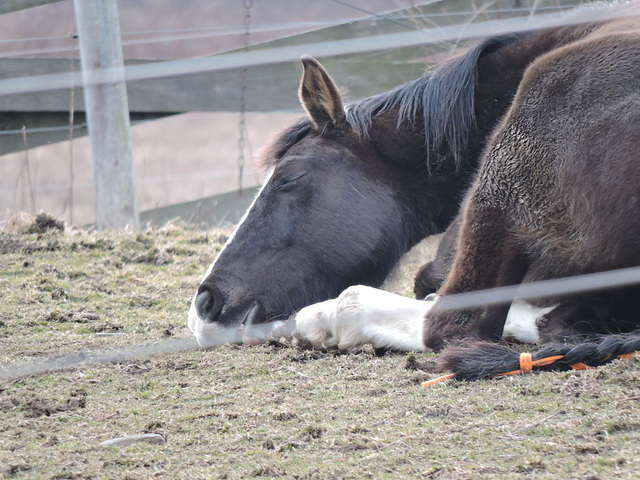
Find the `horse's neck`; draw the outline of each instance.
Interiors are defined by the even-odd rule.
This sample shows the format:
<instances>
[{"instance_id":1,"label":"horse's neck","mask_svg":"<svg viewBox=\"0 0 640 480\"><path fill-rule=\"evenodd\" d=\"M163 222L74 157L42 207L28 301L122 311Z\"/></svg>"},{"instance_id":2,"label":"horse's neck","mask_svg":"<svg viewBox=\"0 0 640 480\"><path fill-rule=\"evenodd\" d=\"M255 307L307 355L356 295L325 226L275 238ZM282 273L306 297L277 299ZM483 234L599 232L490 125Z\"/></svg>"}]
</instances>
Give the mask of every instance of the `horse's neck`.
<instances>
[{"instance_id":1,"label":"horse's neck","mask_svg":"<svg viewBox=\"0 0 640 480\"><path fill-rule=\"evenodd\" d=\"M449 173L466 172L476 168L485 144L492 130L509 108L525 70L536 58L554 49L583 37L593 29L594 25L580 25L545 30L522 35L497 47L490 41L479 47L482 51L474 67L477 71L477 83L474 96L474 112L476 128L471 128L463 133L466 138L464 150L455 153L446 141L427 153L426 148L437 138L443 138L441 133L428 132L430 142L425 141L421 107L416 106L412 118L403 121L401 127L397 129L399 108L384 109L373 116L369 134L377 151L388 162L406 168L427 170L425 159L430 158L429 175L445 172L444 181L450 182ZM433 111L430 116L446 113L453 105L444 101L441 108ZM452 82L461 81L462 71L455 71ZM468 102L463 93L456 101ZM457 95L454 89L442 95ZM437 128L441 128L442 122L434 122ZM468 87L460 85L462 90Z\"/></svg>"},{"instance_id":2,"label":"horse's neck","mask_svg":"<svg viewBox=\"0 0 640 480\"><path fill-rule=\"evenodd\" d=\"M556 28L525 34L516 40L482 55L477 63L478 79L475 95L475 121L477 128L468 130L466 145L460 159L455 160L447 145L443 144L437 152L429 152L435 161L426 166L425 137L420 120L405 123L400 129L396 129L397 110L392 109L377 117L372 125L371 138L384 138L374 142L376 150L389 161L413 176L411 183L412 192L408 192L407 198L412 198L410 208L416 212L416 218L431 218L424 226L417 227L416 238L445 230L457 212L458 207L476 169L491 133L511 104L526 68L539 56L584 37L595 28L592 24ZM434 201L439 202L438 206L434 208ZM424 181L415 181L422 176Z\"/></svg>"}]
</instances>

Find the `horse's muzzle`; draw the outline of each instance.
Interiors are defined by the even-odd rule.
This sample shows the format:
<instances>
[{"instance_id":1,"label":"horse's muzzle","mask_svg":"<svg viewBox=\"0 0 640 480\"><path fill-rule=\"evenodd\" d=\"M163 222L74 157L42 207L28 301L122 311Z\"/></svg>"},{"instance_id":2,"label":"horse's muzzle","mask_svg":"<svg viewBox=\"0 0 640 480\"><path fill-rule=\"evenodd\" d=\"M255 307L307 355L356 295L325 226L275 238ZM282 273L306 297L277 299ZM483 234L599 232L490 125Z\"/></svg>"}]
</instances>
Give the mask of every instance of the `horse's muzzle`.
<instances>
[{"instance_id":1,"label":"horse's muzzle","mask_svg":"<svg viewBox=\"0 0 640 480\"><path fill-rule=\"evenodd\" d=\"M188 322L189 328L195 336L200 346L210 347L227 343L257 344L264 343L285 321L265 322L266 317L264 308L261 302L257 300L251 300L241 305L226 305L224 296L216 286L208 282L204 282L199 288L197 293L192 302Z\"/></svg>"}]
</instances>

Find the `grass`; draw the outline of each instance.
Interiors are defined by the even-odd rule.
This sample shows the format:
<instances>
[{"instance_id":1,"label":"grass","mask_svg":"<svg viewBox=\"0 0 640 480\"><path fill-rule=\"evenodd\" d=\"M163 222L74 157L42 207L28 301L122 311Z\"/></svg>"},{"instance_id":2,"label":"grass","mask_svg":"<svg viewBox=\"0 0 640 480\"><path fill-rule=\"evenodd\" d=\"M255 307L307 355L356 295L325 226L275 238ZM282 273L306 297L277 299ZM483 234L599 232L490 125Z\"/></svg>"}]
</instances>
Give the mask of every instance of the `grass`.
<instances>
[{"instance_id":1,"label":"grass","mask_svg":"<svg viewBox=\"0 0 640 480\"><path fill-rule=\"evenodd\" d=\"M422 390L419 383L432 375L433 354L387 354L379 358L370 347L349 353L297 349L281 342L254 347L226 345L215 349L180 352L18 378L0 380L0 478L33 479L258 478L439 478L444 479L637 478L640 471L640 365L637 360L621 361L590 371L535 374L470 383L450 382ZM171 226L143 232L101 233L79 230L26 233L25 229L0 232L0 365L77 353L191 337L185 326L188 303L205 269L226 238L226 233ZM99 447L104 440L147 432L160 433L167 441L161 445L139 443L126 447ZM408 280L399 276L397 288L406 292Z\"/></svg>"}]
</instances>

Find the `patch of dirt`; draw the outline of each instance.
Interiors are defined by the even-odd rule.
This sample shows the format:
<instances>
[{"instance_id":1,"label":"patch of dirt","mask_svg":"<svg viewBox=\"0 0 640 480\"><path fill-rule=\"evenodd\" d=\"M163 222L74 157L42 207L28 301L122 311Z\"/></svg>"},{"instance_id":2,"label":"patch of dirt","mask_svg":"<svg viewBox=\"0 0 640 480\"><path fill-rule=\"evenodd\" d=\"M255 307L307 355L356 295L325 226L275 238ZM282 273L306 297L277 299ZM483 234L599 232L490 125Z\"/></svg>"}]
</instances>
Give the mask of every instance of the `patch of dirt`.
<instances>
[{"instance_id":1,"label":"patch of dirt","mask_svg":"<svg viewBox=\"0 0 640 480\"><path fill-rule=\"evenodd\" d=\"M92 477L74 473L61 473L63 474L59 474L52 477L51 480L91 480Z\"/></svg>"},{"instance_id":2,"label":"patch of dirt","mask_svg":"<svg viewBox=\"0 0 640 480\"><path fill-rule=\"evenodd\" d=\"M31 470L31 466L25 463L13 463L8 465L0 467L0 478L10 478L23 472L27 472Z\"/></svg>"},{"instance_id":3,"label":"patch of dirt","mask_svg":"<svg viewBox=\"0 0 640 480\"><path fill-rule=\"evenodd\" d=\"M260 467L251 473L251 476L256 477L266 477L270 478L283 477L287 476L286 471L282 469L275 467L270 467Z\"/></svg>"},{"instance_id":4,"label":"patch of dirt","mask_svg":"<svg viewBox=\"0 0 640 480\"><path fill-rule=\"evenodd\" d=\"M198 368L196 364L193 362L188 361L184 362L176 362L172 360L169 360L164 363L161 363L162 368L173 371L177 371L192 370Z\"/></svg>"},{"instance_id":5,"label":"patch of dirt","mask_svg":"<svg viewBox=\"0 0 640 480\"><path fill-rule=\"evenodd\" d=\"M123 362L124 371L132 375L138 375L143 374L149 372L151 368L148 361L140 363L130 362Z\"/></svg>"},{"instance_id":6,"label":"patch of dirt","mask_svg":"<svg viewBox=\"0 0 640 480\"><path fill-rule=\"evenodd\" d=\"M287 412L281 412L279 413L278 413L273 416L274 420L284 422L296 419L297 415L295 413Z\"/></svg>"},{"instance_id":7,"label":"patch of dirt","mask_svg":"<svg viewBox=\"0 0 640 480\"><path fill-rule=\"evenodd\" d=\"M12 235L4 233L0 233L0 253L4 255L5 254L13 253L22 251L23 247L25 243L24 240L18 238Z\"/></svg>"},{"instance_id":8,"label":"patch of dirt","mask_svg":"<svg viewBox=\"0 0 640 480\"><path fill-rule=\"evenodd\" d=\"M411 371L422 371L430 373L436 373L440 371L437 365L436 361L432 360L421 362L416 359L415 355L410 354L406 356L404 368Z\"/></svg>"},{"instance_id":9,"label":"patch of dirt","mask_svg":"<svg viewBox=\"0 0 640 480\"><path fill-rule=\"evenodd\" d=\"M120 332L124 330L124 326L115 324L108 322L106 322L101 324L97 325L91 327L91 330L95 333L116 333Z\"/></svg>"},{"instance_id":10,"label":"patch of dirt","mask_svg":"<svg viewBox=\"0 0 640 480\"><path fill-rule=\"evenodd\" d=\"M84 324L100 320L100 315L93 312L75 311L62 312L58 310L53 310L43 314L39 319L39 321L49 323L49 322L58 323L71 322L80 324ZM104 331L109 327L97 326L93 328L95 332ZM54 296L52 292L52 300ZM109 325L108 323L104 325Z\"/></svg>"},{"instance_id":11,"label":"patch of dirt","mask_svg":"<svg viewBox=\"0 0 640 480\"><path fill-rule=\"evenodd\" d=\"M48 231L64 232L65 227L64 222L45 213L41 213L36 216L34 221L25 231L25 233L34 233L39 234L44 233Z\"/></svg>"},{"instance_id":12,"label":"patch of dirt","mask_svg":"<svg viewBox=\"0 0 640 480\"><path fill-rule=\"evenodd\" d=\"M17 253L32 254L38 252L52 252L60 250L61 246L59 240L50 238L49 237L37 239L33 241L19 237L13 234L0 234L0 253L5 254Z\"/></svg>"},{"instance_id":13,"label":"patch of dirt","mask_svg":"<svg viewBox=\"0 0 640 480\"><path fill-rule=\"evenodd\" d=\"M83 390L78 390L71 395L66 401L59 403L43 398L34 397L26 399L22 399L15 397L10 397L0 402L0 412L7 412L14 409L21 410L26 418L35 418L43 416L51 416L58 413L72 411L86 407L86 399L87 393Z\"/></svg>"},{"instance_id":14,"label":"patch of dirt","mask_svg":"<svg viewBox=\"0 0 640 480\"><path fill-rule=\"evenodd\" d=\"M327 352L325 351L314 349L301 349L293 348L285 353L288 359L293 362L306 362L316 360L327 357Z\"/></svg>"}]
</instances>

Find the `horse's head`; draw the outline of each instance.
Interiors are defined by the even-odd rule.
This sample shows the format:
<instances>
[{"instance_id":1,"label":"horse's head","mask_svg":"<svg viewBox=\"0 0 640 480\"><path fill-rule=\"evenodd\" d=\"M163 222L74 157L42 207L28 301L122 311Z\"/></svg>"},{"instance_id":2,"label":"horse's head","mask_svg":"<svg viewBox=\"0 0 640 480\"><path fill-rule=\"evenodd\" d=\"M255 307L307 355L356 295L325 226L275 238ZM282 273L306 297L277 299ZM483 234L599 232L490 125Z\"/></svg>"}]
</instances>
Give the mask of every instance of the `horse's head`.
<instances>
[{"instance_id":1,"label":"horse's head","mask_svg":"<svg viewBox=\"0 0 640 480\"><path fill-rule=\"evenodd\" d=\"M304 70L299 95L308 116L282 133L262 153L268 169L267 179L252 205L207 272L193 300L189 314L189 326L202 345L219 341L225 327L244 327L243 341L248 342L267 333L294 312L307 305L336 296L348 286L359 283L379 286L400 257L417 239L405 220L407 215L415 215L406 204L410 202L410 193L400 193L399 185L418 185L417 172L410 169L393 167L384 158L384 146L355 131L346 117L341 96L334 82L320 64L306 56L303 60ZM387 135L399 135L391 123ZM398 150L409 148L409 144L398 142Z\"/></svg>"},{"instance_id":2,"label":"horse's head","mask_svg":"<svg viewBox=\"0 0 640 480\"><path fill-rule=\"evenodd\" d=\"M262 160L268 167L267 179L248 212L206 274L190 307L189 325L201 344L218 343L225 328L244 326L243 336L227 339L248 341L269 334L278 321L307 305L334 297L353 284L380 285L402 254L425 236L444 231L455 215L492 130L510 106L524 70L540 49L525 36L514 35L489 39L422 76L392 90L343 107L342 98L334 82L318 62L310 58L303 58L304 71L299 94L308 116L279 135L264 151Z\"/></svg>"}]
</instances>

